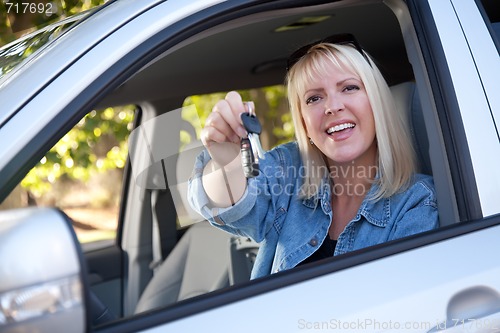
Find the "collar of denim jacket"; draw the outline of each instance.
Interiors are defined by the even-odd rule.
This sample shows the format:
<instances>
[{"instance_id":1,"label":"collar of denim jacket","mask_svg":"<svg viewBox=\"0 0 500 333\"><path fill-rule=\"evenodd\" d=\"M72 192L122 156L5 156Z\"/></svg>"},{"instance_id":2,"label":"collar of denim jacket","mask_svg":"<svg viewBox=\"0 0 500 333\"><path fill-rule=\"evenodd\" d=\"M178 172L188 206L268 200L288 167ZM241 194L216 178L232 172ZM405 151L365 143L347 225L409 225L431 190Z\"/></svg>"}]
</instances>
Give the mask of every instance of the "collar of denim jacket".
<instances>
[{"instance_id":1,"label":"collar of denim jacket","mask_svg":"<svg viewBox=\"0 0 500 333\"><path fill-rule=\"evenodd\" d=\"M330 183L328 177L323 177L320 187L317 193L313 196L306 198L302 201L303 205L309 208L314 209L316 208L318 204L321 204L323 210L327 215L331 210L331 205L330 200L331 196L330 191Z\"/></svg>"},{"instance_id":2,"label":"collar of denim jacket","mask_svg":"<svg viewBox=\"0 0 500 333\"><path fill-rule=\"evenodd\" d=\"M369 223L379 227L385 227L390 219L390 198L383 198L376 200L371 199L379 189L378 181L376 181L379 177L378 173L375 180L371 186L369 191L363 200L353 221L360 220L362 215ZM323 211L327 216L332 211L331 206L331 187L328 178L324 178L321 187L317 194L309 198L307 198L302 201L303 205L314 210L320 204Z\"/></svg>"}]
</instances>

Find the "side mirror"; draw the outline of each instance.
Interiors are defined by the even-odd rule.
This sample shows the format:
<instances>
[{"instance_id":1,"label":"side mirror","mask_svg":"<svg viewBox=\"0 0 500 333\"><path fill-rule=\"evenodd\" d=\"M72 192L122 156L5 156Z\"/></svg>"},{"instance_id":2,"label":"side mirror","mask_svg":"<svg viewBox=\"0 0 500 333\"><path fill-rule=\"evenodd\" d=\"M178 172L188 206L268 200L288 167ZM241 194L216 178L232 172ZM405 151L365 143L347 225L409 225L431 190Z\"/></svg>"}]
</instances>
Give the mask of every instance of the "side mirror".
<instances>
[{"instance_id":1,"label":"side mirror","mask_svg":"<svg viewBox=\"0 0 500 333\"><path fill-rule=\"evenodd\" d=\"M27 208L0 212L0 331L5 333L24 332L85 332L87 323L85 308L83 264L83 257L75 234L67 218L56 209L44 208Z\"/></svg>"}]
</instances>

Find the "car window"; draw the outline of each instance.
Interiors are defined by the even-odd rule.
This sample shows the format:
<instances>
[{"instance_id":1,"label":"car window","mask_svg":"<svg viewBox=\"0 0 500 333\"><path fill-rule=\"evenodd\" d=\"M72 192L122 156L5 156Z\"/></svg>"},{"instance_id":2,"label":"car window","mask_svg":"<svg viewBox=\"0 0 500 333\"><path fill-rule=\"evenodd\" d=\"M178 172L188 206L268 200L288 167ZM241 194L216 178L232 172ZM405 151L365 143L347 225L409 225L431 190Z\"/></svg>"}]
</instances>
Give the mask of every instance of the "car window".
<instances>
[{"instance_id":1,"label":"car window","mask_svg":"<svg viewBox=\"0 0 500 333\"><path fill-rule=\"evenodd\" d=\"M187 183L193 173L194 161L203 148L199 138L200 132L216 101L223 98L228 90L243 86L250 89L238 90L245 101L254 101L257 115L263 127L260 137L263 147L267 150L279 144L293 140L295 134L284 86L259 84L254 82L283 82L286 57L296 46L318 38L304 28L301 41L295 40L274 48L258 47L257 41L251 44L257 51L251 56L244 54L241 42L258 33L275 35L268 40L277 43L288 36L278 26L290 27L293 22L302 20L302 15L298 15L274 22L243 25L237 29L233 27L219 34L211 34L184 44L142 69L136 78L132 77L113 97L125 97L126 93L137 94L142 91L151 101L144 110L144 121L132 132L130 148L132 179L126 210L136 211L125 218L122 246L126 249L130 270L137 269L126 281L125 288L131 296L124 315L131 315L166 306L209 292L234 285L237 281L248 281L249 275L240 280L235 271L249 271L241 268L252 264L256 254L256 246L243 237L234 237L208 225L207 221L190 209L187 199ZM398 101L418 125L414 132L418 133L419 149L422 153L422 169L429 173L431 168L428 154L429 146L420 108L409 110L415 90L414 78L407 61L398 61L407 58L397 22L386 28L395 35L372 42L370 38L362 39L376 59L385 62L384 68L391 84L396 86ZM149 77L161 89L142 90ZM380 41L399 46L394 52L386 53L391 47L378 47ZM160 256L155 255L157 246L154 240L157 236L161 241ZM235 270L228 270L228 261L241 265ZM351 14L333 11L332 17ZM372 10L366 10L366 17L373 18ZM321 34L326 36L331 31L325 27ZM229 58L233 61L226 66L223 60ZM384 14L389 9L376 7ZM178 95L187 97L177 102ZM138 250L137 243L143 240L142 246ZM196 94L202 92L214 92L209 94ZM263 80L268 75L273 79Z\"/></svg>"},{"instance_id":2,"label":"car window","mask_svg":"<svg viewBox=\"0 0 500 333\"><path fill-rule=\"evenodd\" d=\"M0 48L0 82L6 80L7 74L15 69L20 68L26 59L34 57L37 54L47 45L52 41L66 32L75 24L89 14L88 12L77 15L75 15L70 18L53 25L43 28L25 36L11 43Z\"/></svg>"},{"instance_id":3,"label":"car window","mask_svg":"<svg viewBox=\"0 0 500 333\"><path fill-rule=\"evenodd\" d=\"M196 158L203 149L200 134L206 119L217 101L224 98L227 92L216 92L207 94L192 95L182 100L182 106L150 118L145 114L152 109L144 109L146 120L134 129L129 138L129 148L131 171L129 194L126 205L138 215L142 209L153 212L131 218L127 215L124 222L130 224L124 230L122 243L124 247L139 234L148 232L150 224L152 229L151 244L144 247L145 253L147 249L151 251L152 260L148 263L153 275L139 296L137 304L132 306L131 313L141 313L172 304L249 280L252 267L260 246L248 238L229 234L212 226L200 215L192 209L188 202L188 182L193 172ZM253 101L258 106L256 111L263 128L261 138L264 149L269 149L281 143L293 140L294 132L283 84L239 91L245 101ZM145 194L138 195L144 198L139 201L134 198L136 189ZM129 288L135 293L138 287L129 279ZM203 271L203 277L195 272ZM228 267L228 260L233 264Z\"/></svg>"},{"instance_id":4,"label":"car window","mask_svg":"<svg viewBox=\"0 0 500 333\"><path fill-rule=\"evenodd\" d=\"M257 247L246 238L230 235L210 226L198 217L191 215L186 204L186 185L194 165L193 160L202 148L199 139L199 134L207 116L217 100L225 96L227 89L234 87L257 88L240 91L244 100L255 102L257 115L264 128L260 138L265 150L293 139L295 133L283 85L262 85L283 82L283 59L298 45L315 38L313 33L303 29L300 39L278 35L284 32L278 26L291 28L293 22L301 22L305 14L287 17L258 26L253 23L219 35L210 33L204 38L168 53L130 79L108 99L100 102L104 106L110 100L142 101L143 117L136 128L132 129L134 107L94 109L54 146L13 192L11 206L46 205L60 208L72 218L80 241L87 242L115 237L119 207L124 213L119 250L126 254L107 261L105 257L94 267L89 264L90 286L104 303L115 302L118 316L125 316L162 307L247 280ZM392 37L373 39L360 30L361 39L377 60L381 60L392 85L398 86L400 102L406 106L415 102L406 97L414 96L415 78L407 61L399 24L377 17L369 7L358 15L332 7L329 24L336 24L336 17L347 17L349 22L377 18L372 24L374 29L384 22L390 22L382 35ZM255 54L240 54L240 40L254 40L247 37L274 31L267 41L279 42L287 38L283 45L267 49L254 42ZM425 123L418 117L416 129L425 154L429 149ZM115 275L96 274L98 266L109 268L121 267L122 262L124 269ZM130 182L121 183L128 152L132 168ZM122 184L126 185L126 201L119 203ZM320 35L329 35L332 29L325 25ZM385 6L374 6L383 14L389 11ZM227 66L219 59L229 59L236 62ZM359 25L354 23L335 29L355 28ZM421 116L421 109L415 108L416 117ZM111 293L110 283L117 289L115 294ZM388 47L378 47L381 42L386 42ZM212 94L197 94L207 92L220 91ZM243 277L234 272L246 272ZM239 69L233 74L232 65ZM324 12L315 10L315 16ZM226 79L212 80L219 76ZM233 44L224 41L234 39Z\"/></svg>"},{"instance_id":5,"label":"car window","mask_svg":"<svg viewBox=\"0 0 500 333\"><path fill-rule=\"evenodd\" d=\"M192 211L187 202L187 183L194 165L194 159L202 148L200 133L210 112L217 101L224 98L227 92L218 92L207 94L190 96L185 99L180 110L183 123L179 131L180 143L177 159L176 170L172 167L166 169L167 177L175 174L177 178L175 182L176 186L169 186L173 191L173 197L176 208L178 228L181 229L200 221L200 217ZM238 91L245 101L253 101L257 107L256 113L263 127L260 139L264 149L268 150L279 144L294 140L294 128L290 113L288 109L285 86L281 85L265 87ZM182 168L177 167L181 164Z\"/></svg>"},{"instance_id":6,"label":"car window","mask_svg":"<svg viewBox=\"0 0 500 333\"><path fill-rule=\"evenodd\" d=\"M78 239L83 243L115 238L117 225L123 174L127 153L127 139L131 129L135 108L131 106L91 110L77 125L59 140L1 204L0 209L6 209L33 206L41 206L56 207L66 213L72 220Z\"/></svg>"},{"instance_id":7,"label":"car window","mask_svg":"<svg viewBox=\"0 0 500 333\"><path fill-rule=\"evenodd\" d=\"M203 148L200 138L200 133L208 116L217 101L224 98L227 92L218 92L200 95L193 95L184 99L182 107L162 114L147 121L133 131L130 138L130 154L133 184L141 188L152 191L153 197L169 188L175 208L176 229L180 231L187 228L195 223L204 220L192 210L187 201L187 184L192 172L195 158ZM257 114L263 127L260 137L264 149L268 150L279 144L293 140L294 136L293 123L288 109L285 89L283 85L272 86L239 91L243 99L254 102L257 106ZM162 223L169 223L167 216L158 216ZM161 160L163 164L160 170L156 164ZM167 181L158 181L165 176ZM168 149L163 143L169 142Z\"/></svg>"}]
</instances>

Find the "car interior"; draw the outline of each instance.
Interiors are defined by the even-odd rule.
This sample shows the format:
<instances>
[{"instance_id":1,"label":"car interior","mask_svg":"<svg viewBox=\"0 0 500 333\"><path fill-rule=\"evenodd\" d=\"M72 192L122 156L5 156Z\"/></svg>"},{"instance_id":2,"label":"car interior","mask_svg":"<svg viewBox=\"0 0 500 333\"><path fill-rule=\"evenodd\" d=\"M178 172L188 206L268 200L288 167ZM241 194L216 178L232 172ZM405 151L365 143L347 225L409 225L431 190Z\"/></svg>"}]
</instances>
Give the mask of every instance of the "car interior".
<instances>
[{"instance_id":1,"label":"car interior","mask_svg":"<svg viewBox=\"0 0 500 333\"><path fill-rule=\"evenodd\" d=\"M284 84L286 57L298 47L334 34L348 32L354 34L362 46L375 60L389 84L399 107L407 116L422 173L434 175L438 191L440 219L443 225L458 222L460 218L455 206L453 188L449 174L437 118L424 82L423 65L409 17L396 1L348 1L285 9L269 10L235 17L196 34L158 56L101 101L98 107L131 104L137 105L141 111L140 125L180 108L187 96L251 89ZM249 239L229 235L212 227L205 221L197 221L187 228L178 228L180 218L191 218L197 214L178 214L191 209L173 201L179 189L169 184L187 182L184 172L190 174L196 155L202 148L198 140L193 140L192 145L172 158L165 159L168 177L163 187L151 188L136 185L131 171L126 186L121 217L122 221L121 246L126 253L123 315L130 315L171 305L179 301L249 280L251 267L259 246ZM172 138L169 144L181 145ZM154 269L150 268L151 261L155 261Z\"/></svg>"},{"instance_id":2,"label":"car interior","mask_svg":"<svg viewBox=\"0 0 500 333\"><path fill-rule=\"evenodd\" d=\"M93 302L98 320L94 324L100 324L114 318L103 314L109 306L116 317L129 316L170 306L191 298L249 282L252 265L258 253L259 245L247 238L228 234L211 226L187 206L185 198L185 185L192 171L195 157L203 148L191 125L182 120L179 110L189 96L260 88L284 84L286 57L299 47L338 33L352 33L381 70L389 85L399 109L406 115L419 162L420 172L434 176L439 206L440 225L444 226L462 221L464 217L458 207L437 110L413 24L403 2L395 0L354 0L293 6L289 8L263 6L261 10L243 10L222 15L207 28L197 32L159 54L155 54L150 61L95 105L94 109L135 104L139 110L134 130L148 131L149 140L129 140L129 150L138 152L135 156L129 155L130 164L125 174L119 222L118 246L122 251L123 280L120 286L121 301L116 301L115 291L102 285L99 279L90 280L91 287L97 297ZM180 123L179 129L190 133L191 143L183 146L177 132L171 133L160 126L147 126L160 119ZM168 146L178 153L147 162L134 163L144 158L143 150ZM135 168L142 163L143 168L140 181ZM92 249L85 253L90 258Z\"/></svg>"},{"instance_id":3,"label":"car interior","mask_svg":"<svg viewBox=\"0 0 500 333\"><path fill-rule=\"evenodd\" d=\"M298 47L334 34L348 32L354 34L362 46L375 60L390 85L396 101L402 112L406 113L422 173L434 175L438 192L441 225L453 223L461 220L456 206L438 121L425 80L423 65L411 22L398 1L347 1L285 9L270 10L236 17L202 31L158 56L100 102L99 107L126 104L137 104L142 111L139 125L179 108L187 96L249 89L284 84L286 57ZM166 159L168 179L163 188L147 189L136 185L132 176L127 185L122 221L121 247L126 251L126 282L124 286L124 316L172 305L179 301L249 280L251 267L259 246L248 239L227 234L199 221L188 228L178 228L179 219L194 216L178 213L189 208L173 201L177 188L167 185L173 181L178 184L188 181L186 177L180 173L191 172L195 157L202 148L199 141L193 140L192 149L185 149L173 158ZM159 247L160 254L153 272L150 268L154 250Z\"/></svg>"}]
</instances>

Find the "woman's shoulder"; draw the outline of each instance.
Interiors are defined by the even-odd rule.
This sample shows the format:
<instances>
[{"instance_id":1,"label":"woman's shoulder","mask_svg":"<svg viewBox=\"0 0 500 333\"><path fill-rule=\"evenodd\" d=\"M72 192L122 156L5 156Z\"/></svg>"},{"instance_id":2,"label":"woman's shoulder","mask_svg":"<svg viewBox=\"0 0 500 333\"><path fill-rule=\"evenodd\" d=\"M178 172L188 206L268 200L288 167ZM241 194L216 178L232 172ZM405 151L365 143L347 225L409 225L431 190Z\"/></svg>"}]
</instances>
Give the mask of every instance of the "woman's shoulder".
<instances>
[{"instance_id":1,"label":"woman's shoulder","mask_svg":"<svg viewBox=\"0 0 500 333\"><path fill-rule=\"evenodd\" d=\"M409 186L407 191L405 191L408 195L413 197L418 200L424 201L424 203L435 205L436 203L436 195L433 177L429 175L417 173L411 178Z\"/></svg>"},{"instance_id":2,"label":"woman's shoulder","mask_svg":"<svg viewBox=\"0 0 500 333\"><path fill-rule=\"evenodd\" d=\"M274 151L279 151L286 152L294 154L299 154L299 147L297 142L295 141L291 141L289 142L283 143L276 146L270 150L271 152Z\"/></svg>"},{"instance_id":3,"label":"woman's shoulder","mask_svg":"<svg viewBox=\"0 0 500 333\"><path fill-rule=\"evenodd\" d=\"M300 152L298 144L295 140L287 143L280 144L276 146L267 152L266 155L272 156L272 158L279 159L285 164L296 164L301 161Z\"/></svg>"},{"instance_id":4,"label":"woman's shoulder","mask_svg":"<svg viewBox=\"0 0 500 333\"><path fill-rule=\"evenodd\" d=\"M417 173L412 176L410 183L410 186L421 186L425 187L428 191L433 192L435 192L434 188L434 184L433 177L429 175L425 174Z\"/></svg>"},{"instance_id":5,"label":"woman's shoulder","mask_svg":"<svg viewBox=\"0 0 500 333\"><path fill-rule=\"evenodd\" d=\"M302 165L299 148L297 143L293 141L278 145L266 152L264 158L259 161L260 165L260 170L267 175L273 175L283 177L289 176L291 174L296 175L301 169L301 165Z\"/></svg>"}]
</instances>

